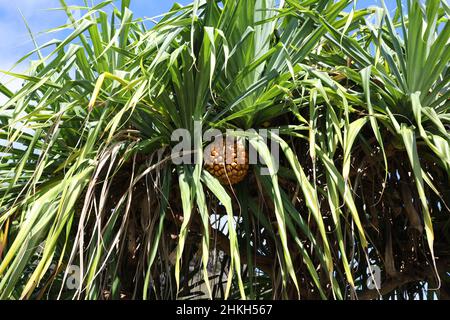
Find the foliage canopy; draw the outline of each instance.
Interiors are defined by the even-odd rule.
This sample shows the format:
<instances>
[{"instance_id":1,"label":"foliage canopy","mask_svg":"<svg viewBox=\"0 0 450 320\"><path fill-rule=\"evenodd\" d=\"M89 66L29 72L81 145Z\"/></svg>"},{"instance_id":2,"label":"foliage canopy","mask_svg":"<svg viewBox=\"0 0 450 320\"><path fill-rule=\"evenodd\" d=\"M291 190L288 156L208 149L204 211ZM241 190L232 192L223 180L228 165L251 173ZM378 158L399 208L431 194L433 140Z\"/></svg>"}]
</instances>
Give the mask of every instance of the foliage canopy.
<instances>
[{"instance_id":1,"label":"foliage canopy","mask_svg":"<svg viewBox=\"0 0 450 320\"><path fill-rule=\"evenodd\" d=\"M0 109L0 298L5 299L77 298L84 299L187 299L205 295L212 298L297 299L450 298L450 207L450 115L449 111L450 87L450 9L445 0L408 0L405 8L397 0L397 10L391 16L385 7L355 9L351 0L270 0L242 1L234 0L196 1L186 6L176 5L153 26L148 19L134 19L126 0L117 8L108 0L84 9L82 18L74 19L71 7L60 1L71 22L59 28L71 31L67 38L46 43L20 60L39 54L26 74L7 73L24 80L22 88L14 93L0 83L0 93L10 98ZM194 131L194 121L200 121L204 130L277 128L280 134L269 137L280 145L280 170L262 176L259 165L251 166L248 178L234 186L221 185L201 164L175 165L170 161L171 133L179 127ZM375 264L382 270L381 289L368 289L366 283ZM272 170L269 150L260 138L249 141ZM79 266L78 284L73 292L65 287L73 266ZM204 146L195 142L193 152L201 153ZM50 49L51 53L45 56L40 51Z\"/></svg>"}]
</instances>

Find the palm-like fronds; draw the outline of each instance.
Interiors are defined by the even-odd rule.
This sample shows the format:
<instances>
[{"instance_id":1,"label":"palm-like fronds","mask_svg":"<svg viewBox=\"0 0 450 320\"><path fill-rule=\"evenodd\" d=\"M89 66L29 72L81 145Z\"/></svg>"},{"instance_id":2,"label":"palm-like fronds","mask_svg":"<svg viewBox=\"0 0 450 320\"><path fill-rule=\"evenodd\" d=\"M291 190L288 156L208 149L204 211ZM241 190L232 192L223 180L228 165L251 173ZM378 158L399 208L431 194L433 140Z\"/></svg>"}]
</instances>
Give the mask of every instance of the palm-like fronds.
<instances>
[{"instance_id":1,"label":"palm-like fronds","mask_svg":"<svg viewBox=\"0 0 450 320\"><path fill-rule=\"evenodd\" d=\"M72 30L68 38L42 46L55 48L50 55L33 62L27 75L10 74L24 80L24 86L15 94L0 84L0 93L10 98L0 109L0 298L9 298L192 298L204 295L215 298L271 298L348 299L433 294L430 290L439 286L440 297L449 297L448 278L450 259L448 250L450 149L449 144L449 9L445 2L410 0L404 11L400 4L393 19L384 8L345 11L351 0L329 1L197 1L185 7L177 5L150 29L146 21L134 20L126 0L109 15L103 11L110 0L85 10L86 14L76 21L68 6L61 2L72 23L63 27ZM278 172L262 134L249 131L233 133L246 140L265 163L270 175L261 174L262 165L254 165L246 180L235 186L223 186L202 167L203 145L195 123L200 123L202 132L211 129L278 129L268 137L280 147L280 168ZM191 153L197 156L197 164L174 165L170 155L177 142L172 140L172 132L185 127L194 136ZM379 289L365 289L375 264L381 268L383 281ZM67 282L73 281L76 291L67 290Z\"/></svg>"}]
</instances>

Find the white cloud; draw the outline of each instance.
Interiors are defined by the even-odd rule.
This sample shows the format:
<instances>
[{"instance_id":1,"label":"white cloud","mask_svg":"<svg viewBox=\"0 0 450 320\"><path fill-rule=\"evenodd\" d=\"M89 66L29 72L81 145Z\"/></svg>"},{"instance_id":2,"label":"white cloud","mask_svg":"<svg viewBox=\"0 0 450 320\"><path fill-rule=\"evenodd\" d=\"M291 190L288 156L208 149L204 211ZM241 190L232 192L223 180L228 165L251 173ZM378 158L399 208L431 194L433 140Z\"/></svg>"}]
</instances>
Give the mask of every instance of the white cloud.
<instances>
[{"instance_id":1,"label":"white cloud","mask_svg":"<svg viewBox=\"0 0 450 320\"><path fill-rule=\"evenodd\" d=\"M13 92L15 92L22 87L23 80L11 77L0 72L0 82ZM0 61L0 70L8 71L14 64L16 60L9 59L11 60L4 60ZM12 70L12 72L19 73L26 73L27 64L21 64ZM0 106L4 104L8 99L2 94L0 94Z\"/></svg>"}]
</instances>

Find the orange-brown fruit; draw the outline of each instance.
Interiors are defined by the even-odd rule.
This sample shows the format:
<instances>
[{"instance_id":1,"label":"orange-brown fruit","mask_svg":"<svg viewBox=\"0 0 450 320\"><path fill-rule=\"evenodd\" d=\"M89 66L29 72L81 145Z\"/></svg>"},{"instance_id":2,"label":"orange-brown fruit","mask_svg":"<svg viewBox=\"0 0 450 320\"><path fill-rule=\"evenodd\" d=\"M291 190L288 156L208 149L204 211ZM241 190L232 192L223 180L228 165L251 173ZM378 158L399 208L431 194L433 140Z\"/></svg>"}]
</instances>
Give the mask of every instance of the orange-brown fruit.
<instances>
[{"instance_id":1,"label":"orange-brown fruit","mask_svg":"<svg viewBox=\"0 0 450 320\"><path fill-rule=\"evenodd\" d=\"M205 157L205 168L224 185L235 184L241 181L246 177L249 168L248 153L243 143L239 141L227 142L225 139L219 140L212 143L207 147Z\"/></svg>"}]
</instances>

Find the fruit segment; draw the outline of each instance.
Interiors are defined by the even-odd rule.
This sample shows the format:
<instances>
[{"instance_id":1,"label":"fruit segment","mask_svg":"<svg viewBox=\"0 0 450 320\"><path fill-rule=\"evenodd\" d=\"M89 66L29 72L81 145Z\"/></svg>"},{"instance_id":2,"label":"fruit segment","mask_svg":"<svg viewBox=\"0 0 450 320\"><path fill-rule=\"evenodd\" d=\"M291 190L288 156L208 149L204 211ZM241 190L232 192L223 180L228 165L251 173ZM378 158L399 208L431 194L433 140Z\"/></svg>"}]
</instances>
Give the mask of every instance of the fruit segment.
<instances>
[{"instance_id":1,"label":"fruit segment","mask_svg":"<svg viewBox=\"0 0 450 320\"><path fill-rule=\"evenodd\" d=\"M205 158L205 166L208 171L219 180L221 184L227 185L229 184L233 185L241 181L246 177L249 168L248 153L243 143L239 141L233 141L231 142L224 139L213 143L208 146Z\"/></svg>"}]
</instances>

